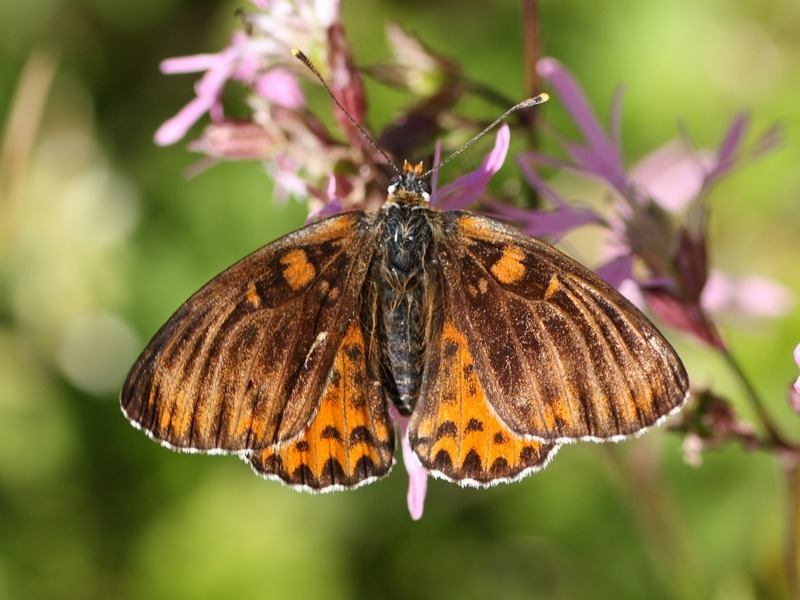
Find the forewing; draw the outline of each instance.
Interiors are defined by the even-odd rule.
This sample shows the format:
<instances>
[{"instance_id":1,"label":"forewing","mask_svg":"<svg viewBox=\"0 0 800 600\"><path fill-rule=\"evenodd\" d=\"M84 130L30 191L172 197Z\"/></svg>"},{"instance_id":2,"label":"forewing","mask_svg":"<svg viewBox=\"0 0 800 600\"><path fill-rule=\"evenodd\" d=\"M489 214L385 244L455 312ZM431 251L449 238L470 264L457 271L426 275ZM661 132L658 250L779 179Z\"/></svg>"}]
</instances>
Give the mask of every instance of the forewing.
<instances>
[{"instance_id":1,"label":"forewing","mask_svg":"<svg viewBox=\"0 0 800 600\"><path fill-rule=\"evenodd\" d=\"M229 452L266 448L294 438L307 428L320 406L320 400L357 307L374 246L369 225L370 215L350 211L304 228L258 250L213 279L189 299L154 336L130 372L120 397L123 410L132 423L166 445L187 450Z\"/></svg>"},{"instance_id":2,"label":"forewing","mask_svg":"<svg viewBox=\"0 0 800 600\"><path fill-rule=\"evenodd\" d=\"M578 439L618 439L649 427L679 407L688 395L688 377L678 355L655 327L634 305L589 270L549 246L490 219L463 212L448 213L450 240L439 257L447 281L458 282L450 287L454 314L461 316L458 323L488 401L503 422L514 431L551 442L563 442Z\"/></svg>"}]
</instances>

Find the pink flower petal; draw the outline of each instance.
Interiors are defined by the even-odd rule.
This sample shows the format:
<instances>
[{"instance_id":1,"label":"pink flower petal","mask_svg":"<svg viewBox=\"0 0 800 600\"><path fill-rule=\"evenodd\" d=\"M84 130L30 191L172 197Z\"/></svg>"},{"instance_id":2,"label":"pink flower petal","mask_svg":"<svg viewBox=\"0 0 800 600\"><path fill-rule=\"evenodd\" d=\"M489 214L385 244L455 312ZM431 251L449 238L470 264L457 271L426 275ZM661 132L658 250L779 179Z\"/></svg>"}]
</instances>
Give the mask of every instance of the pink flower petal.
<instances>
[{"instance_id":1,"label":"pink flower petal","mask_svg":"<svg viewBox=\"0 0 800 600\"><path fill-rule=\"evenodd\" d=\"M796 413L800 413L800 375L789 390L789 402L791 407ZM800 343L794 348L793 356L796 364L800 369Z\"/></svg>"},{"instance_id":2,"label":"pink flower petal","mask_svg":"<svg viewBox=\"0 0 800 600\"><path fill-rule=\"evenodd\" d=\"M782 142L782 127L772 127L761 134L754 144L745 147L744 140L750 121L750 114L739 114L733 121L716 151L713 164L706 175L705 186L707 187L716 182L735 168L739 167L768 151L773 149Z\"/></svg>"},{"instance_id":3,"label":"pink flower petal","mask_svg":"<svg viewBox=\"0 0 800 600\"><path fill-rule=\"evenodd\" d=\"M779 283L768 278L758 275L750 275L739 277L734 277L717 270L713 270L706 281L701 297L701 304L703 308L711 312L716 312L733 309L745 315L761 318L779 318L789 313L794 306L795 300L791 291Z\"/></svg>"},{"instance_id":4,"label":"pink flower petal","mask_svg":"<svg viewBox=\"0 0 800 600\"><path fill-rule=\"evenodd\" d=\"M626 279L620 283L617 287L621 294L625 297L641 310L645 309L647 304L645 297L639 285L632 279Z\"/></svg>"},{"instance_id":5,"label":"pink flower petal","mask_svg":"<svg viewBox=\"0 0 800 600\"><path fill-rule=\"evenodd\" d=\"M270 139L264 127L250 121L225 120L212 123L206 127L201 136L188 144L189 149L195 152L200 152L212 157L231 160L265 160L274 149L274 140Z\"/></svg>"},{"instance_id":6,"label":"pink flower petal","mask_svg":"<svg viewBox=\"0 0 800 600\"><path fill-rule=\"evenodd\" d=\"M255 84L255 89L258 94L267 101L276 105L291 109L297 109L302 108L305 104L305 99L301 89L294 75L288 71L283 69L274 69L257 78Z\"/></svg>"},{"instance_id":7,"label":"pink flower petal","mask_svg":"<svg viewBox=\"0 0 800 600\"><path fill-rule=\"evenodd\" d=\"M630 179L643 188L660 205L671 212L678 212L687 207L689 203L699 195L704 185L706 167L711 168L714 156L707 152L694 152L683 143L671 141L652 152L631 169Z\"/></svg>"},{"instance_id":8,"label":"pink flower petal","mask_svg":"<svg viewBox=\"0 0 800 600\"><path fill-rule=\"evenodd\" d=\"M800 413L800 376L794 384L789 390L789 403L792 410L796 413Z\"/></svg>"},{"instance_id":9,"label":"pink flower petal","mask_svg":"<svg viewBox=\"0 0 800 600\"><path fill-rule=\"evenodd\" d=\"M618 147L621 147L622 108L622 102L624 90L623 86L618 86L615 90L614 94L612 98L609 123L609 131L614 144Z\"/></svg>"},{"instance_id":10,"label":"pink flower petal","mask_svg":"<svg viewBox=\"0 0 800 600\"><path fill-rule=\"evenodd\" d=\"M163 60L159 66L162 73L167 74L177 74L206 71L216 65L219 61L219 54L199 54L185 57L176 57Z\"/></svg>"},{"instance_id":11,"label":"pink flower petal","mask_svg":"<svg viewBox=\"0 0 800 600\"><path fill-rule=\"evenodd\" d=\"M338 201L339 200L337 192L337 182L336 178L333 174L329 174L328 183L326 187L327 198L329 203Z\"/></svg>"},{"instance_id":12,"label":"pink flower petal","mask_svg":"<svg viewBox=\"0 0 800 600\"><path fill-rule=\"evenodd\" d=\"M630 254L624 254L613 259L599 268L595 269L595 273L601 277L607 282L615 288L619 288L624 282L632 279L633 256Z\"/></svg>"},{"instance_id":13,"label":"pink flower petal","mask_svg":"<svg viewBox=\"0 0 800 600\"><path fill-rule=\"evenodd\" d=\"M565 144L565 149L581 167L590 173L603 178L620 191L624 191L627 187L621 151L614 139L605 132L582 90L570 72L563 67L557 59L543 58L536 63L537 72L551 84L558 97L587 141L588 145ZM615 113L619 110L612 106L612 126L617 127L618 117Z\"/></svg>"},{"instance_id":14,"label":"pink flower petal","mask_svg":"<svg viewBox=\"0 0 800 600\"><path fill-rule=\"evenodd\" d=\"M172 118L161 125L156 132L154 138L156 144L164 146L172 144L183 138L195 122L212 107L214 100L209 98L196 97L185 106Z\"/></svg>"},{"instance_id":15,"label":"pink flower petal","mask_svg":"<svg viewBox=\"0 0 800 600\"><path fill-rule=\"evenodd\" d=\"M590 144L595 147L600 148L607 145L608 140L593 110L580 87L571 74L554 58L542 58L537 62L536 67L538 74L547 80L559 94L559 98Z\"/></svg>"},{"instance_id":16,"label":"pink flower petal","mask_svg":"<svg viewBox=\"0 0 800 600\"><path fill-rule=\"evenodd\" d=\"M502 167L507 154L510 142L510 128L504 124L498 130L494 148L486 157L478 169L461 177L455 181L440 188L431 202L439 208L451 210L468 206L484 194L491 177Z\"/></svg>"},{"instance_id":17,"label":"pink flower petal","mask_svg":"<svg viewBox=\"0 0 800 600\"><path fill-rule=\"evenodd\" d=\"M734 295L734 284L731 278L724 273L718 270L712 270L708 277L703 289L700 300L701 307L710 312L717 312L728 308L731 306Z\"/></svg>"},{"instance_id":18,"label":"pink flower petal","mask_svg":"<svg viewBox=\"0 0 800 600\"><path fill-rule=\"evenodd\" d=\"M559 193L545 182L536 170L535 165L546 162L548 157L531 152L517 158L517 162L524 176L531 185L544 198L556 207L552 210L534 210L515 207L490 200L485 201L495 215L506 220L519 222L520 228L530 235L537 237L561 237L573 229L585 225L602 222L600 217L590 209L573 206L564 199ZM569 166L563 163L559 166Z\"/></svg>"},{"instance_id":19,"label":"pink flower petal","mask_svg":"<svg viewBox=\"0 0 800 600\"><path fill-rule=\"evenodd\" d=\"M400 431L402 453L405 468L409 476L409 486L407 496L407 503L410 515L413 520L418 520L422 517L427 488L427 473L412 449L408 440L407 431L409 419L399 414L393 404L390 408L390 418L399 425Z\"/></svg>"},{"instance_id":20,"label":"pink flower petal","mask_svg":"<svg viewBox=\"0 0 800 600\"><path fill-rule=\"evenodd\" d=\"M557 205L553 210L535 210L516 207L487 198L484 202L489 210L485 211L490 216L514 223L529 235L536 237L561 238L572 230L585 225L600 223L599 217L590 209L574 208L568 205Z\"/></svg>"},{"instance_id":21,"label":"pink flower petal","mask_svg":"<svg viewBox=\"0 0 800 600\"><path fill-rule=\"evenodd\" d=\"M744 313L756 317L776 318L784 316L790 312L794 303L793 295L786 287L765 277L756 275L750 275L741 278L738 283L736 298L737 307Z\"/></svg>"},{"instance_id":22,"label":"pink flower petal","mask_svg":"<svg viewBox=\"0 0 800 600\"><path fill-rule=\"evenodd\" d=\"M336 175L330 174L327 183L324 197L321 201L321 206L311 210L306 220L306 224L343 212L344 208L341 202L338 191L339 185Z\"/></svg>"},{"instance_id":23,"label":"pink flower petal","mask_svg":"<svg viewBox=\"0 0 800 600\"><path fill-rule=\"evenodd\" d=\"M401 443L404 465L409 476L409 486L407 494L407 504L411 518L416 521L422 518L427 489L427 473L416 455L411 448L404 426L401 435L402 438Z\"/></svg>"},{"instance_id":24,"label":"pink flower petal","mask_svg":"<svg viewBox=\"0 0 800 600\"><path fill-rule=\"evenodd\" d=\"M748 114L739 114L734 120L719 147L716 154L716 164L713 169L709 172L708 177L709 181L715 179L725 172L730 170L737 161L737 155L740 151L750 118Z\"/></svg>"},{"instance_id":25,"label":"pink flower petal","mask_svg":"<svg viewBox=\"0 0 800 600\"><path fill-rule=\"evenodd\" d=\"M155 133L155 142L160 145L168 145L179 141L203 114L210 111L213 120L218 121L223 117L222 108L219 101L224 85L241 65L242 49L248 38L242 34L235 34L229 47L217 54L208 54L164 60L161 65L162 71L170 73L193 71L206 69L206 73L195 85L196 98L188 103L177 115L163 124Z\"/></svg>"}]
</instances>

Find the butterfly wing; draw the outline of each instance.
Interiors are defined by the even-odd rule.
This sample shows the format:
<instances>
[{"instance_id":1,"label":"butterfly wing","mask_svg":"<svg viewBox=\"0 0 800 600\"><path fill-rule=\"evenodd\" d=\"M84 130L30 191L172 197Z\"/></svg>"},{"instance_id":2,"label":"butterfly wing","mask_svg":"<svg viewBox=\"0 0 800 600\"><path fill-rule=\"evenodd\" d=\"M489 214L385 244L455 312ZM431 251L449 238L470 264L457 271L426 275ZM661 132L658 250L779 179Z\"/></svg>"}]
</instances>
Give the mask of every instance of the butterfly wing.
<instances>
[{"instance_id":1,"label":"butterfly wing","mask_svg":"<svg viewBox=\"0 0 800 600\"><path fill-rule=\"evenodd\" d=\"M516 480L545 467L557 449L557 445L544 443L513 431L498 417L477 374L478 368L470 351L470 344L459 327L460 319L446 318L441 329L429 342L423 380L418 403L411 417L408 429L409 443L427 471L436 476L467 486L482 487Z\"/></svg>"},{"instance_id":2,"label":"butterfly wing","mask_svg":"<svg viewBox=\"0 0 800 600\"><path fill-rule=\"evenodd\" d=\"M449 241L439 252L455 327L463 337L462 352L469 353L486 399L500 420L514 432L557 443L581 439L599 440L616 439L644 430L677 409L688 396L688 377L678 356L652 323L621 294L584 267L549 246L493 220L465 212L443 213L448 222Z\"/></svg>"},{"instance_id":3,"label":"butterfly wing","mask_svg":"<svg viewBox=\"0 0 800 600\"><path fill-rule=\"evenodd\" d=\"M409 443L427 471L434 475L463 485L482 487L515 480L543 468L556 453L558 446L537 440L513 430L500 418L489 400L491 391L486 388L480 375L481 366L473 352L475 345L460 287L447 258L450 239L435 246L433 260L444 268L431 275L439 293L431 313L419 399L410 419L408 430Z\"/></svg>"},{"instance_id":4,"label":"butterfly wing","mask_svg":"<svg viewBox=\"0 0 800 600\"><path fill-rule=\"evenodd\" d=\"M368 214L349 212L301 229L253 253L206 284L175 313L149 343L127 378L120 398L123 410L132 423L166 445L183 450L244 453L258 471L302 487L349 485L387 472L391 465L392 432L381 391L376 391L374 370L365 363L364 338L359 319L360 300L375 244ZM326 441L335 432L344 440L335 447ZM314 448L313 458L307 461L302 442ZM320 472L327 465L330 476Z\"/></svg>"},{"instance_id":5,"label":"butterfly wing","mask_svg":"<svg viewBox=\"0 0 800 600\"><path fill-rule=\"evenodd\" d=\"M387 474L391 470L394 445L394 432L388 416L388 404L384 389L379 383L379 354L374 347L375 339L363 326L370 320L356 318L351 320L338 348L324 388L320 397L320 406L309 426L299 437L268 448L242 454L258 474L271 479L276 478L301 489L327 491L356 487L373 481ZM362 303L376 298L365 293L360 296ZM375 307L369 305L368 310L374 315Z\"/></svg>"}]
</instances>

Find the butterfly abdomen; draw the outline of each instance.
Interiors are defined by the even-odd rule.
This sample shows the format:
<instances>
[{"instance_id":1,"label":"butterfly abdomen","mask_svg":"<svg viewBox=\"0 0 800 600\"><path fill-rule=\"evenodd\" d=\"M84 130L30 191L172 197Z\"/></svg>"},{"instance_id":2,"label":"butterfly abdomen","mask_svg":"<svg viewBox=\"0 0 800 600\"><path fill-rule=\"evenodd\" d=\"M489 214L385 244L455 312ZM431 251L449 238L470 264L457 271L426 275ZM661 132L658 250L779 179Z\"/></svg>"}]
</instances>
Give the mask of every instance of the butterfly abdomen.
<instances>
[{"instance_id":1,"label":"butterfly abdomen","mask_svg":"<svg viewBox=\"0 0 800 600\"><path fill-rule=\"evenodd\" d=\"M425 211L402 205L392 205L385 208L379 251L376 257L376 270L381 282L378 304L382 331L385 339L384 352L384 383L393 396L392 400L402 414L408 415L412 412L418 397L423 366L424 342L428 313L425 304L431 285L426 267L432 236L430 224Z\"/></svg>"}]
</instances>

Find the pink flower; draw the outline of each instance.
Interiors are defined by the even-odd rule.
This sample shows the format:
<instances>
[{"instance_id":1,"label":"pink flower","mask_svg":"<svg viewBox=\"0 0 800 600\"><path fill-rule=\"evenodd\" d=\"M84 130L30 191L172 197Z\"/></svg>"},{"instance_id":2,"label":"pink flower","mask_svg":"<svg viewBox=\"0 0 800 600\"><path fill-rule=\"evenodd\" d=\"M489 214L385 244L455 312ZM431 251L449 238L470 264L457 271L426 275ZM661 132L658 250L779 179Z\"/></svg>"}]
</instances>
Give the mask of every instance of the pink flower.
<instances>
[{"instance_id":1,"label":"pink flower","mask_svg":"<svg viewBox=\"0 0 800 600\"><path fill-rule=\"evenodd\" d=\"M670 142L644 159L628 173L624 166L621 145L620 121L621 93L617 93L613 99L608 131L601 124L576 80L556 59L544 58L537 62L537 72L552 85L555 95L565 107L584 139L582 143L561 140L561 144L571 160L567 161L537 153L527 154L537 164L572 169L584 175L596 177L606 182L623 196L634 200L631 184L637 184L653 199L672 212L683 208L691 201L699 199L704 191L732 170L774 148L781 141L780 128L769 129L747 148L744 144L750 119L748 115L740 114L735 118L715 151L693 149L687 140L680 144Z\"/></svg>"},{"instance_id":2,"label":"pink flower","mask_svg":"<svg viewBox=\"0 0 800 600\"><path fill-rule=\"evenodd\" d=\"M295 109L304 106L304 99L294 75L284 67L290 64L295 67L290 48L299 46L316 58L322 58L327 48L327 33L338 20L339 0L254 0L253 4L259 12L245 13L250 33L238 32L233 35L230 46L216 54L202 54L164 60L161 65L162 72L169 74L199 72L206 72L195 86L196 96L176 115L163 124L154 135L158 145L168 145L179 141L205 113L210 112L214 122L222 119L221 93L227 80L241 81L253 86L259 96L277 106ZM326 61L321 59L324 68Z\"/></svg>"},{"instance_id":3,"label":"pink flower","mask_svg":"<svg viewBox=\"0 0 800 600\"><path fill-rule=\"evenodd\" d=\"M218 110L220 97L224 84L230 77L233 70L233 53L229 50L216 55L199 55L164 61L161 66L163 72L167 73L188 72L203 70L207 71L204 77L195 85L196 97L191 101L172 118L162 124L155 134L155 142L160 145L169 145L178 141L187 133L190 127L206 113L213 109Z\"/></svg>"},{"instance_id":4,"label":"pink flower","mask_svg":"<svg viewBox=\"0 0 800 600\"><path fill-rule=\"evenodd\" d=\"M728 131L715 152L712 166L705 175L704 187L708 187L714 183L734 169L747 163L775 148L782 142L782 128L775 126L765 131L748 147L743 146L750 121L750 116L746 114L740 114L734 119Z\"/></svg>"},{"instance_id":5,"label":"pink flower","mask_svg":"<svg viewBox=\"0 0 800 600\"><path fill-rule=\"evenodd\" d=\"M259 96L274 105L295 110L302 108L305 104L305 98L294 74L285 69L275 68L258 77L255 82L255 89Z\"/></svg>"},{"instance_id":6,"label":"pink flower","mask_svg":"<svg viewBox=\"0 0 800 600\"><path fill-rule=\"evenodd\" d=\"M778 318L786 315L793 308L794 300L792 292L782 285L765 277L757 275L750 275L737 278L714 269L709 276L701 296L701 303L704 308L712 312L718 312L726 310L733 310L748 316L768 318Z\"/></svg>"},{"instance_id":7,"label":"pink flower","mask_svg":"<svg viewBox=\"0 0 800 600\"><path fill-rule=\"evenodd\" d=\"M250 121L243 121L227 119L208 125L201 136L188 144L189 149L217 159L235 160L240 159L263 159L268 155L276 142L268 136L264 127Z\"/></svg>"},{"instance_id":8,"label":"pink flower","mask_svg":"<svg viewBox=\"0 0 800 600\"><path fill-rule=\"evenodd\" d=\"M409 477L409 485L407 495L407 503L410 515L413 520L418 520L422 517L427 489L427 472L411 448L407 434L408 418L400 416L392 406L391 411L393 419L397 422L400 428L401 446L404 465Z\"/></svg>"},{"instance_id":9,"label":"pink flower","mask_svg":"<svg viewBox=\"0 0 800 600\"><path fill-rule=\"evenodd\" d=\"M551 84L556 94L585 138L585 144L564 142L564 146L574 162L571 166L585 173L594 175L609 182L620 191L626 190L627 186L625 169L622 160L619 131L620 113L620 96L616 96L612 105L610 133L607 133L599 122L585 95L571 74L554 58L543 58L538 61L536 67L540 76Z\"/></svg>"},{"instance_id":10,"label":"pink flower","mask_svg":"<svg viewBox=\"0 0 800 600\"><path fill-rule=\"evenodd\" d=\"M467 207L484 194L491 178L503 165L509 148L510 140L510 128L504 124L498 128L495 145L491 152L487 155L478 169L462 176L453 182L443 186L437 190L433 190L431 204L443 210L453 210Z\"/></svg>"},{"instance_id":11,"label":"pink flower","mask_svg":"<svg viewBox=\"0 0 800 600\"><path fill-rule=\"evenodd\" d=\"M647 269L645 281L638 281L651 309L666 322L718 348L723 348L722 339L701 304L708 273L706 240L705 205L710 187L735 168L773 148L781 139L776 128L764 132L752 145L744 146L749 118L745 115L737 115L715 150L695 150L688 141L667 144L650 155L629 172L624 167L620 142L620 94L614 97L608 129L601 125L584 94L571 74L557 60L546 58L536 63L539 74L552 85L555 99L563 104L581 135L581 141L558 140L568 158L564 159L535 152L525 154L521 163L527 167L526 177L542 196L551 200L559 196L540 179L535 167L541 166L573 171L584 176L601 180L613 191L609 214L596 219L609 228L616 257L635 256ZM774 287L765 286L763 281L749 281L748 293L738 295L736 302L750 314L774 314L787 309L786 296L779 298ZM616 281L630 280L627 260L619 260L610 272Z\"/></svg>"},{"instance_id":12,"label":"pink flower","mask_svg":"<svg viewBox=\"0 0 800 600\"><path fill-rule=\"evenodd\" d=\"M496 214L502 218L518 222L520 228L531 236L542 237L560 238L573 229L586 225L603 223L599 214L590 209L571 204L543 180L536 170L534 164L536 160L534 153L528 153L517 158L519 167L527 181L541 196L545 200L555 206L551 211L522 209L490 202L489 206L493 208Z\"/></svg>"},{"instance_id":13,"label":"pink flower","mask_svg":"<svg viewBox=\"0 0 800 600\"><path fill-rule=\"evenodd\" d=\"M696 152L685 143L670 141L645 157L632 168L630 175L631 181L649 194L662 207L673 213L678 213L687 207L701 192L704 186L706 173L713 165L713 154L709 151Z\"/></svg>"},{"instance_id":14,"label":"pink flower","mask_svg":"<svg viewBox=\"0 0 800 600\"><path fill-rule=\"evenodd\" d=\"M288 73L266 74L259 77L257 83L256 76L260 69L260 59L257 53L257 46L243 33L233 34L231 46L216 54L204 54L164 60L161 65L162 72L169 74L206 71L195 87L196 97L191 101L176 115L161 126L155 134L155 142L160 145L168 145L176 142L186 135L191 126L207 112L211 112L213 121L220 121L222 117L222 109L220 99L225 83L230 79L242 81L249 84L255 84L271 98L279 98L285 102L294 104L303 103L296 98L300 93L296 83Z\"/></svg>"},{"instance_id":15,"label":"pink flower","mask_svg":"<svg viewBox=\"0 0 800 600\"><path fill-rule=\"evenodd\" d=\"M623 254L611 260L601 267L595 268L596 273L612 286L619 288L623 283L632 279L633 257L631 254Z\"/></svg>"},{"instance_id":16,"label":"pink flower","mask_svg":"<svg viewBox=\"0 0 800 600\"><path fill-rule=\"evenodd\" d=\"M800 377L799 375L794 384L790 387L789 394L789 400L791 408L797 413L800 413ZM795 348L793 354L794 360L799 370L800 368L800 343Z\"/></svg>"}]
</instances>

